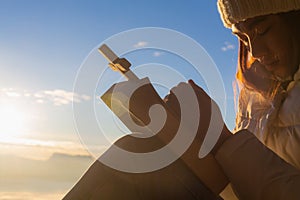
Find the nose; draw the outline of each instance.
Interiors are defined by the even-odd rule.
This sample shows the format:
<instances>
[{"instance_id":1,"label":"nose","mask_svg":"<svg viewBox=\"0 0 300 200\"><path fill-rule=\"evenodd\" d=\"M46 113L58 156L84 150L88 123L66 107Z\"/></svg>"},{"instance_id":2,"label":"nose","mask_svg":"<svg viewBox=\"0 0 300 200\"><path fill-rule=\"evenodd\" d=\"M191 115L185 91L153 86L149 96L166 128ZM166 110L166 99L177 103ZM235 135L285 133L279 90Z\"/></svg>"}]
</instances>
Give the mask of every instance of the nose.
<instances>
[{"instance_id":1,"label":"nose","mask_svg":"<svg viewBox=\"0 0 300 200\"><path fill-rule=\"evenodd\" d=\"M254 58L259 60L259 61L268 53L268 49L264 41L258 37L251 39L249 39L249 49L248 49L251 54Z\"/></svg>"}]
</instances>

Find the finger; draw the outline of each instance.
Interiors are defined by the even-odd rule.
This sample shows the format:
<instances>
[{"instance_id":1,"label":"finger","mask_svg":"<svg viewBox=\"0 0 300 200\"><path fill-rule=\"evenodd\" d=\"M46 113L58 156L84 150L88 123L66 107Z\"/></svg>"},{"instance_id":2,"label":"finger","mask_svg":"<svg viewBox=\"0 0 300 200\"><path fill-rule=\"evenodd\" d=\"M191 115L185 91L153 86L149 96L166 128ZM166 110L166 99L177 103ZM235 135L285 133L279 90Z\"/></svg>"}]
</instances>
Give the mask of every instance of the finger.
<instances>
[{"instance_id":1,"label":"finger","mask_svg":"<svg viewBox=\"0 0 300 200\"><path fill-rule=\"evenodd\" d=\"M188 82L190 85L196 85L194 81L191 79L189 79Z\"/></svg>"},{"instance_id":2,"label":"finger","mask_svg":"<svg viewBox=\"0 0 300 200\"><path fill-rule=\"evenodd\" d=\"M192 79L189 79L188 82L192 87L197 88L203 90L203 89L196 84Z\"/></svg>"},{"instance_id":3,"label":"finger","mask_svg":"<svg viewBox=\"0 0 300 200\"><path fill-rule=\"evenodd\" d=\"M203 89L203 88L199 86L191 79L187 81L189 82L188 83L192 86L196 93L197 92L204 92L206 95L206 93Z\"/></svg>"}]
</instances>

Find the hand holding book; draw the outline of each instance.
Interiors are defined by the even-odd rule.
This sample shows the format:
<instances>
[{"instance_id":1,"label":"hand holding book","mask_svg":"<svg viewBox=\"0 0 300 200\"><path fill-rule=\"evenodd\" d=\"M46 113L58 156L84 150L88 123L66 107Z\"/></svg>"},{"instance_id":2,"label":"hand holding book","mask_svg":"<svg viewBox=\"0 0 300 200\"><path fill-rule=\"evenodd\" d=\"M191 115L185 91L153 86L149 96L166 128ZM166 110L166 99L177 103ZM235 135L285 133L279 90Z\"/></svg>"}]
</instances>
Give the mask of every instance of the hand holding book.
<instances>
[{"instance_id":1,"label":"hand holding book","mask_svg":"<svg viewBox=\"0 0 300 200\"><path fill-rule=\"evenodd\" d=\"M129 67L120 67L116 61L121 60L118 58L112 58L115 60L113 66L126 76L126 73L130 72L130 76L127 76L129 80L115 84L101 97L106 104L134 134L134 136L145 138L154 137L166 144L170 143L177 133L179 127L184 123L185 128L197 124L198 129L185 132L187 138L191 136L193 131L197 132L191 144L182 155L179 156L197 177L202 181L216 194L222 191L228 182L226 177L215 160L212 154L210 154L201 160L198 156L199 151L211 120L211 105L216 103L198 86L192 80L187 83L181 83L172 89L168 95L162 100L153 87L148 78L139 79L131 73ZM190 112L190 116L191 120L182 120L182 109L180 103L180 99L186 99L190 98L188 94L192 90L195 94L197 105L197 110L199 106L200 117L198 121L193 120L194 113ZM215 152L217 148L227 137L226 125L216 146L212 151ZM135 77L131 79L130 77Z\"/></svg>"}]
</instances>

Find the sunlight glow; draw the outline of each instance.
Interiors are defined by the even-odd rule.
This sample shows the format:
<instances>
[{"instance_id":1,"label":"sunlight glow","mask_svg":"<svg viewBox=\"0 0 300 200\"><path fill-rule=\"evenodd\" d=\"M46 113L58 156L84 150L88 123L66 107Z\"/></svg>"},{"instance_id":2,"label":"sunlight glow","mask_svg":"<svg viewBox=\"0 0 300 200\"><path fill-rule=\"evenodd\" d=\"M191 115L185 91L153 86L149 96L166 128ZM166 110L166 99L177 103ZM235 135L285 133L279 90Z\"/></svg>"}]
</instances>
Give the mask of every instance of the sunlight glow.
<instances>
[{"instance_id":1,"label":"sunlight glow","mask_svg":"<svg viewBox=\"0 0 300 200\"><path fill-rule=\"evenodd\" d=\"M26 125L26 117L25 113L22 112L17 105L7 104L0 104L0 139L11 138L16 138L21 135L24 134L25 129L27 128Z\"/></svg>"}]
</instances>

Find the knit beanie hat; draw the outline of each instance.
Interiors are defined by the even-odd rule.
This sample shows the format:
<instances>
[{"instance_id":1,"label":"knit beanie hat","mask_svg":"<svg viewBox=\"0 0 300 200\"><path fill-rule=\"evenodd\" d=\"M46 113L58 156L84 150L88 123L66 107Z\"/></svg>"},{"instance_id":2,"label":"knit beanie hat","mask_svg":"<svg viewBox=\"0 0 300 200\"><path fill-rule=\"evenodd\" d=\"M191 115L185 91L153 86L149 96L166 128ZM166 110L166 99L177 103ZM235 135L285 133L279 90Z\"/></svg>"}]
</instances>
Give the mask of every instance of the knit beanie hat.
<instances>
[{"instance_id":1,"label":"knit beanie hat","mask_svg":"<svg viewBox=\"0 0 300 200\"><path fill-rule=\"evenodd\" d=\"M300 9L300 0L218 0L218 9L225 27L231 28L233 24L243 21L250 18L271 14L286 12Z\"/></svg>"}]
</instances>

